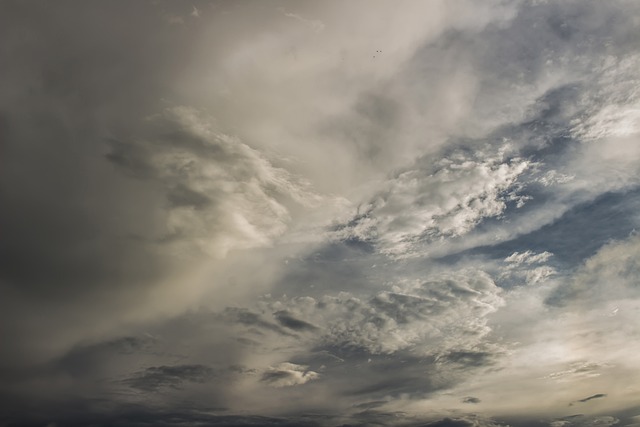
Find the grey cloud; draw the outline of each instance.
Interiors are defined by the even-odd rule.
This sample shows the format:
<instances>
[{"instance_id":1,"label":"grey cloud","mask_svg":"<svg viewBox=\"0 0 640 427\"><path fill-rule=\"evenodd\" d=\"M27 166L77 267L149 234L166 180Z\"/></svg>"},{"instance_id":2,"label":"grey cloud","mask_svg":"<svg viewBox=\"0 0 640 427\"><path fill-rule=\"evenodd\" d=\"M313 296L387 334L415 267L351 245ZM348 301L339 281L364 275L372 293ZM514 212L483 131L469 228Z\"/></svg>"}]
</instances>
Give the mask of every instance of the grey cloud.
<instances>
[{"instance_id":1,"label":"grey cloud","mask_svg":"<svg viewBox=\"0 0 640 427\"><path fill-rule=\"evenodd\" d=\"M293 363L285 362L273 367L271 367L262 374L261 381L266 383L275 387L287 387L304 384L320 377L318 373L308 369L308 366L298 365Z\"/></svg>"},{"instance_id":2,"label":"grey cloud","mask_svg":"<svg viewBox=\"0 0 640 427\"><path fill-rule=\"evenodd\" d=\"M317 327L311 324L291 316L288 312L284 311L280 311L273 314L281 325L294 330L305 331L303 330L313 331L318 329Z\"/></svg>"},{"instance_id":3,"label":"grey cloud","mask_svg":"<svg viewBox=\"0 0 640 427\"><path fill-rule=\"evenodd\" d=\"M640 238L634 234L624 240L610 243L602 247L595 255L588 259L578 270L570 282L557 287L549 296L546 301L550 305L559 306L576 304L590 306L602 303L602 301L621 299L638 299L640 295L635 279L637 272L640 267Z\"/></svg>"},{"instance_id":4,"label":"grey cloud","mask_svg":"<svg viewBox=\"0 0 640 427\"><path fill-rule=\"evenodd\" d=\"M176 208L185 207L192 207L196 209L204 209L212 203L212 200L204 193L192 190L185 186L181 185L177 185L169 189L167 196L167 199L171 206Z\"/></svg>"},{"instance_id":5,"label":"grey cloud","mask_svg":"<svg viewBox=\"0 0 640 427\"><path fill-rule=\"evenodd\" d=\"M327 424L300 417L292 417L288 418L253 415L237 415L227 414L226 408L212 407L184 407L178 410L171 410L164 408L146 408L140 405L129 404L113 406L109 410L104 407L105 402L99 401L81 402L71 405L55 408L46 407L37 412L33 411L27 416L9 416L5 418L10 425L22 426L43 425L61 425L73 427L91 426L137 427L148 425L167 427L208 426L231 427L251 426L258 427L270 426L279 427L319 427Z\"/></svg>"},{"instance_id":6,"label":"grey cloud","mask_svg":"<svg viewBox=\"0 0 640 427\"><path fill-rule=\"evenodd\" d=\"M549 374L544 378L561 379L565 377L588 377L599 376L604 369L611 368L612 366L604 363L588 362L575 362L566 369Z\"/></svg>"},{"instance_id":7,"label":"grey cloud","mask_svg":"<svg viewBox=\"0 0 640 427\"><path fill-rule=\"evenodd\" d=\"M152 182L164 194L168 204L165 234L177 243L185 243L214 256L225 255L229 250L264 245L283 231L290 219L288 207L295 203L312 204L318 199L293 178L286 170L274 167L258 152L237 139L218 132L198 111L184 107L176 107L149 118L150 131L125 144L117 141L106 158L136 177Z\"/></svg>"},{"instance_id":8,"label":"grey cloud","mask_svg":"<svg viewBox=\"0 0 640 427\"><path fill-rule=\"evenodd\" d=\"M122 359L128 357L133 357L137 354L151 352L155 342L154 338L145 336L139 337L132 336L120 338L102 343L85 346L78 346L72 349L66 354L53 362L52 368L59 369L79 378L103 375L110 365L117 365L118 362L122 364Z\"/></svg>"},{"instance_id":9,"label":"grey cloud","mask_svg":"<svg viewBox=\"0 0 640 427\"><path fill-rule=\"evenodd\" d=\"M458 351L455 351L446 354L440 357L440 358L452 363L461 365L466 366L484 366L492 364L492 360L495 356L494 354L486 352Z\"/></svg>"},{"instance_id":10,"label":"grey cloud","mask_svg":"<svg viewBox=\"0 0 640 427\"><path fill-rule=\"evenodd\" d=\"M608 427L618 424L620 420L614 416L606 415L593 416L580 414L570 416L555 420L550 423L551 427L597 427L595 426Z\"/></svg>"},{"instance_id":11,"label":"grey cloud","mask_svg":"<svg viewBox=\"0 0 640 427\"><path fill-rule=\"evenodd\" d=\"M496 426L502 423L464 413L476 408L498 413L536 413L536 421L523 416L514 425L538 426L548 421L536 410L565 389L588 396L587 383L604 389L614 381L636 380L634 358L638 299L638 200L640 152L636 143L640 121L638 4L629 0L473 1L314 3L152 2L7 2L0 4L0 63L10 65L0 70L0 228L0 336L10 344L0 347L0 425L305 425ZM625 417L607 413L552 420L552 426L612 426ZM624 407L632 397L611 392L611 398L595 395L582 399L580 407ZM569 399L559 397L545 408L558 413ZM534 386L507 393L517 382Z\"/></svg>"},{"instance_id":12,"label":"grey cloud","mask_svg":"<svg viewBox=\"0 0 640 427\"><path fill-rule=\"evenodd\" d=\"M203 383L212 379L214 372L210 367L202 365L175 365L173 366L163 366L149 367L130 378L124 381L130 387L144 391L152 392L159 391L168 388L179 389L186 383Z\"/></svg>"},{"instance_id":13,"label":"grey cloud","mask_svg":"<svg viewBox=\"0 0 640 427\"><path fill-rule=\"evenodd\" d=\"M9 1L2 5L2 62L15 64L2 72L0 122L3 145L0 194L4 208L0 220L5 233L0 244L1 262L2 333L17 344L2 348L2 363L20 365L57 357L99 328L104 333L119 334L115 325L136 318L155 317L165 304L162 297L149 298L149 293L173 292L165 286L168 281L190 286L184 277L208 260L213 252L217 257L235 248L266 244L286 228L290 217L288 208L312 201L284 169L274 167L261 153L230 137L224 142L198 134L196 118L172 108L175 83L193 57L191 47L202 33L202 26L165 26L164 13L179 13L173 5L153 4L100 3L91 6L63 2L55 7ZM221 175L204 177L196 170L205 162L218 163ZM47 322L16 314L35 311ZM169 304L175 309L182 304L177 293Z\"/></svg>"},{"instance_id":14,"label":"grey cloud","mask_svg":"<svg viewBox=\"0 0 640 427\"><path fill-rule=\"evenodd\" d=\"M487 427L491 426L495 427L505 425L501 423L490 419L483 418L479 416L464 416L466 417L446 418L425 424L423 426L444 427Z\"/></svg>"},{"instance_id":15,"label":"grey cloud","mask_svg":"<svg viewBox=\"0 0 640 427\"><path fill-rule=\"evenodd\" d=\"M175 265L152 245L129 237L155 235L161 196L152 185L131 183L117 176L104 160L105 141L110 135L134 133L146 112L161 108L157 101L167 83L188 56L180 47L192 34L176 34L155 25L157 16L147 4L75 4L64 2L56 7L31 3L7 2L2 5L2 48L0 52L3 61L15 64L2 72L0 111L3 138L2 173L0 196L4 209L0 220L6 232L0 245L2 278L3 324L14 325L5 333L17 344L11 348L2 347L3 363L20 365L57 356L86 335L87 330L123 317L138 301L138 296L171 271ZM9 307L30 312L37 311L48 321L38 322L20 317L8 320ZM119 27L117 33L106 29Z\"/></svg>"},{"instance_id":16,"label":"grey cloud","mask_svg":"<svg viewBox=\"0 0 640 427\"><path fill-rule=\"evenodd\" d=\"M306 322L316 326L319 330L316 336L308 338L320 345L360 349L373 354L390 354L403 349L411 348L422 354L432 354L445 353L459 345L471 346L470 342L480 341L488 332L484 317L498 308L502 303L499 290L489 276L481 272L468 271L457 275L443 275L427 281L416 280L397 284L393 291L385 291L366 299L357 298L347 293L342 293L337 296L328 295L321 298L301 297L266 304L263 309L279 313L284 309Z\"/></svg>"},{"instance_id":17,"label":"grey cloud","mask_svg":"<svg viewBox=\"0 0 640 427\"><path fill-rule=\"evenodd\" d=\"M245 326L254 327L286 336L296 336L274 323L272 323L264 319L260 314L252 312L250 310L243 308L226 308L224 312L224 316L234 322L236 322Z\"/></svg>"},{"instance_id":18,"label":"grey cloud","mask_svg":"<svg viewBox=\"0 0 640 427\"><path fill-rule=\"evenodd\" d=\"M296 357L291 359L293 363L325 367L319 371L322 375L321 388L328 386L344 395L348 399L377 398L407 396L418 399L450 386L470 375L472 371L490 368L502 355L502 350L497 346L486 343L483 339L490 329L483 327L483 317L501 304L501 300L489 278L478 272L463 275L436 277L431 280L398 284L394 292L385 292L366 299L359 299L346 294L318 299L303 297L264 302L261 311L279 313L285 308L297 318L311 322L317 329L314 333L278 342L281 348L296 348ZM281 369L273 369L266 374L265 379L276 381L292 380L291 373ZM462 315L466 311L470 316L467 320ZM469 308L457 309L468 303ZM458 339L458 333L466 337Z\"/></svg>"},{"instance_id":19,"label":"grey cloud","mask_svg":"<svg viewBox=\"0 0 640 427\"><path fill-rule=\"evenodd\" d=\"M387 403L389 402L381 399L380 401L376 401L366 402L355 405L353 406L360 409L371 409L376 408L382 406Z\"/></svg>"},{"instance_id":20,"label":"grey cloud","mask_svg":"<svg viewBox=\"0 0 640 427\"><path fill-rule=\"evenodd\" d=\"M598 393L583 399L577 401L583 403L591 400L596 399L602 398L608 396L605 394Z\"/></svg>"}]
</instances>

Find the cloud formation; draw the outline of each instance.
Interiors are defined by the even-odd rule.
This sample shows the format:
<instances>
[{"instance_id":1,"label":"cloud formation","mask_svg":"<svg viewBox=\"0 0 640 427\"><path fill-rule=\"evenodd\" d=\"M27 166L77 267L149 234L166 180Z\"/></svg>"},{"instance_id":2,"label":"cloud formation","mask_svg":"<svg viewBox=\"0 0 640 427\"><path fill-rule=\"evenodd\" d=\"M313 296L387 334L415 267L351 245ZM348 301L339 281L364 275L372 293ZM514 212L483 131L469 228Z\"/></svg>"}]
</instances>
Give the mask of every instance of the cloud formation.
<instances>
[{"instance_id":1,"label":"cloud formation","mask_svg":"<svg viewBox=\"0 0 640 427\"><path fill-rule=\"evenodd\" d=\"M638 362L640 175L639 4L630 0L492 0L479 3L471 0L331 2L110 2L38 4L8 0L0 5L0 62L11 65L0 70L0 330L0 364L0 425L93 425L488 426L604 426L637 424Z\"/></svg>"},{"instance_id":2,"label":"cloud formation","mask_svg":"<svg viewBox=\"0 0 640 427\"><path fill-rule=\"evenodd\" d=\"M216 132L196 110L177 106L149 119L151 132L132 142L112 141L107 159L127 173L139 179L152 181L165 195L167 206L165 224L165 234L158 236L159 240L191 245L210 255L222 257L230 250L265 245L284 232L291 219L287 205L294 203L310 206L319 203L320 197L312 193L286 171L275 167L257 151L236 139Z\"/></svg>"},{"instance_id":3,"label":"cloud formation","mask_svg":"<svg viewBox=\"0 0 640 427\"><path fill-rule=\"evenodd\" d=\"M275 387L286 387L303 384L307 382L319 378L319 373L312 371L306 369L309 367L286 362L288 363L282 363L274 367L270 367L262 376L261 381Z\"/></svg>"}]
</instances>

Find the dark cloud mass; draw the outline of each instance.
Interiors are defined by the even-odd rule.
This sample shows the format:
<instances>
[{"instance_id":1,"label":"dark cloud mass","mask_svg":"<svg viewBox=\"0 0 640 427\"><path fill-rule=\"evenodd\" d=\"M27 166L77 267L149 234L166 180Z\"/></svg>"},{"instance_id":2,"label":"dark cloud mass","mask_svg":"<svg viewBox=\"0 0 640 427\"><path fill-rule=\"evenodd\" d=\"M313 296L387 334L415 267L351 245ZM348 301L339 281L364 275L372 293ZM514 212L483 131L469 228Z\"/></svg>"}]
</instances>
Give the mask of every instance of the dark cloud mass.
<instances>
[{"instance_id":1,"label":"dark cloud mass","mask_svg":"<svg viewBox=\"0 0 640 427\"><path fill-rule=\"evenodd\" d=\"M150 367L139 373L130 379L126 380L126 384L133 388L148 392L157 391L165 387L178 388L185 382L192 382L199 383L204 382L210 379L212 375L211 368L201 365L178 365L174 366L166 366Z\"/></svg>"},{"instance_id":2,"label":"dark cloud mass","mask_svg":"<svg viewBox=\"0 0 640 427\"><path fill-rule=\"evenodd\" d=\"M581 399L578 401L583 403L586 402L590 400L602 398L607 396L604 394L598 393L583 399Z\"/></svg>"},{"instance_id":3,"label":"dark cloud mass","mask_svg":"<svg viewBox=\"0 0 640 427\"><path fill-rule=\"evenodd\" d=\"M0 1L0 271L0 426L264 426L635 427L639 426L640 222L640 3L632 0L470 0L321 2L196 0L192 1Z\"/></svg>"}]
</instances>

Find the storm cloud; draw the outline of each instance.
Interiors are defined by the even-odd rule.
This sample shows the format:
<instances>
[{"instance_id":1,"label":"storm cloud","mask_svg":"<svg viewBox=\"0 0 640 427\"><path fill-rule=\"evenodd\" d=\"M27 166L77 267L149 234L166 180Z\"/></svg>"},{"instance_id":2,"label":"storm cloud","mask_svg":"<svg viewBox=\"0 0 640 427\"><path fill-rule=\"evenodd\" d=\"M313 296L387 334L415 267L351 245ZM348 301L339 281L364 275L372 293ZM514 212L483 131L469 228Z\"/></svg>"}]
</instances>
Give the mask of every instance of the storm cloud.
<instances>
[{"instance_id":1,"label":"storm cloud","mask_svg":"<svg viewBox=\"0 0 640 427\"><path fill-rule=\"evenodd\" d=\"M0 7L0 322L0 425L194 425L552 427L635 425L638 417L640 284L640 144L640 5L633 1L440 0L395 3L380 1L303 3L288 1L23 1L5 0Z\"/></svg>"}]
</instances>

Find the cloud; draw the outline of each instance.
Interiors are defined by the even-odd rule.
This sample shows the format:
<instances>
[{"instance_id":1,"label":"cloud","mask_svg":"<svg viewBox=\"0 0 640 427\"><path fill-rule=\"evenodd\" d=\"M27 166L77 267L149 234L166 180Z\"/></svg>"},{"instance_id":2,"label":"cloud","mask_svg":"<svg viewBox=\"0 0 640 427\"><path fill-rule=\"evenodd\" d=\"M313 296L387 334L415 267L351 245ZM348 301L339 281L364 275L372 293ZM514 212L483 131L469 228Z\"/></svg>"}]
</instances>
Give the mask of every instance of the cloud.
<instances>
[{"instance_id":1,"label":"cloud","mask_svg":"<svg viewBox=\"0 0 640 427\"><path fill-rule=\"evenodd\" d=\"M505 266L499 277L500 281L505 281L502 283L512 283L532 285L543 282L557 274L557 271L552 267L546 264L551 258L553 254L547 251L536 253L529 250L521 253L516 251L504 259Z\"/></svg>"},{"instance_id":2,"label":"cloud","mask_svg":"<svg viewBox=\"0 0 640 427\"><path fill-rule=\"evenodd\" d=\"M424 280L409 281L395 285L392 290L379 293L368 299L362 299L344 292L336 296L328 295L318 299L307 297L295 297L289 300L265 302L263 311L275 313L281 320L283 309L305 322L296 330L314 333L307 338L319 345L341 348L362 349L372 354L388 354L405 349L411 349L422 354L443 354L461 347L474 348L488 332L485 317L503 304L500 292L488 275L470 271L465 273L438 276Z\"/></svg>"},{"instance_id":3,"label":"cloud","mask_svg":"<svg viewBox=\"0 0 640 427\"><path fill-rule=\"evenodd\" d=\"M286 362L269 368L262 376L261 381L275 387L287 387L304 384L310 381L317 379L320 375L316 372L308 370L307 366L298 365Z\"/></svg>"},{"instance_id":4,"label":"cloud","mask_svg":"<svg viewBox=\"0 0 640 427\"><path fill-rule=\"evenodd\" d=\"M477 416L466 416L468 417L446 418L436 421L431 422L426 424L426 426L439 427L482 427L497 426L504 425L495 421Z\"/></svg>"},{"instance_id":5,"label":"cloud","mask_svg":"<svg viewBox=\"0 0 640 427\"><path fill-rule=\"evenodd\" d=\"M478 158L459 152L443 158L434 164L430 158L421 159L412 167L399 173L387 183L388 190L380 194L357 216L346 226L338 229L337 236L343 238L355 238L372 242L381 252L398 257L423 255L422 247L435 240L465 235L485 218L498 217L506 209L507 193L514 185L518 177L528 166L528 161L518 158L510 160L498 157Z\"/></svg>"},{"instance_id":6,"label":"cloud","mask_svg":"<svg viewBox=\"0 0 640 427\"><path fill-rule=\"evenodd\" d=\"M569 417L553 421L550 424L551 427L591 427L609 427L617 424L621 421L615 417L607 415L599 416L589 416L581 414Z\"/></svg>"},{"instance_id":7,"label":"cloud","mask_svg":"<svg viewBox=\"0 0 640 427\"><path fill-rule=\"evenodd\" d=\"M132 388L147 392L157 392L167 388L180 389L184 383L203 383L212 379L213 375L213 370L209 367L202 365L176 365L172 366L156 366L147 368L124 382Z\"/></svg>"},{"instance_id":8,"label":"cloud","mask_svg":"<svg viewBox=\"0 0 640 427\"><path fill-rule=\"evenodd\" d=\"M283 10L284 16L294 19L310 27L314 31L318 33L323 31L326 25L322 21L318 20L314 20L305 18L298 14L290 12L287 12Z\"/></svg>"},{"instance_id":9,"label":"cloud","mask_svg":"<svg viewBox=\"0 0 640 427\"><path fill-rule=\"evenodd\" d=\"M638 244L640 177L637 3L630 1L472 1L313 3L159 2L37 7L26 3L8 2L0 16L0 61L9 64L0 81L0 206L0 333L11 345L0 348L0 395L6 404L0 417L12 424L109 425L401 425L496 426L517 415L513 425L611 426L625 417L609 410L632 406L637 399ZM584 403L582 417L565 417L569 401ZM607 390L608 399L597 398L593 390Z\"/></svg>"},{"instance_id":10,"label":"cloud","mask_svg":"<svg viewBox=\"0 0 640 427\"><path fill-rule=\"evenodd\" d=\"M613 367L611 365L593 362L576 362L571 364L570 368L565 370L554 372L544 378L558 379L578 377L589 377L601 375L601 371L604 369Z\"/></svg>"},{"instance_id":11,"label":"cloud","mask_svg":"<svg viewBox=\"0 0 640 427\"><path fill-rule=\"evenodd\" d=\"M318 329L317 327L311 324L293 317L285 311L280 311L273 314L281 325L294 330L309 330L313 331Z\"/></svg>"},{"instance_id":12,"label":"cloud","mask_svg":"<svg viewBox=\"0 0 640 427\"><path fill-rule=\"evenodd\" d=\"M131 142L112 142L108 159L124 171L137 178L150 181L166 194L167 206L165 233L157 238L168 243L193 245L206 253L220 257L232 249L247 248L268 244L273 238L283 233L291 219L286 203L300 203L308 206L318 202L319 198L283 169L273 167L260 153L232 137L219 133L195 110L177 106L149 119L151 132Z\"/></svg>"},{"instance_id":13,"label":"cloud","mask_svg":"<svg viewBox=\"0 0 640 427\"><path fill-rule=\"evenodd\" d=\"M546 251L535 255L532 251L527 251L522 253L515 252L504 260L504 261L508 263L512 263L516 265L527 264L533 264L542 263L548 261L553 254Z\"/></svg>"},{"instance_id":14,"label":"cloud","mask_svg":"<svg viewBox=\"0 0 640 427\"><path fill-rule=\"evenodd\" d=\"M605 301L621 299L631 299L635 300L640 297L639 290L635 279L640 268L640 237L633 235L624 240L610 243L604 246L592 257L587 260L576 273L570 282L558 287L548 298L548 303L556 305L575 304L592 306L601 304Z\"/></svg>"},{"instance_id":15,"label":"cloud","mask_svg":"<svg viewBox=\"0 0 640 427\"><path fill-rule=\"evenodd\" d=\"M605 394L598 393L600 394L595 394L586 398L578 400L578 402L579 402L583 403L591 400L596 399L602 398L608 396Z\"/></svg>"}]
</instances>

